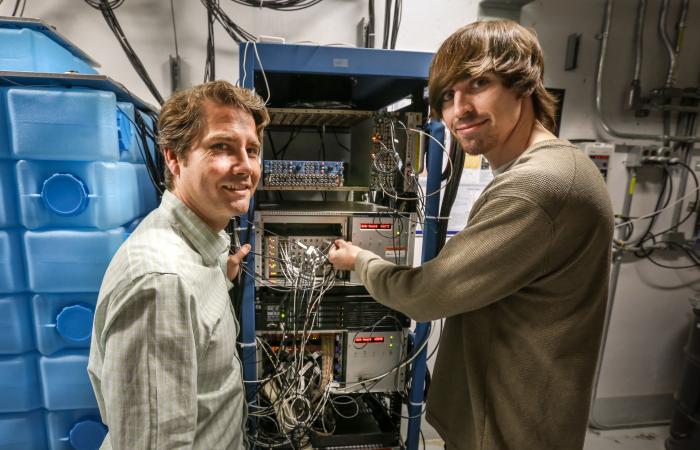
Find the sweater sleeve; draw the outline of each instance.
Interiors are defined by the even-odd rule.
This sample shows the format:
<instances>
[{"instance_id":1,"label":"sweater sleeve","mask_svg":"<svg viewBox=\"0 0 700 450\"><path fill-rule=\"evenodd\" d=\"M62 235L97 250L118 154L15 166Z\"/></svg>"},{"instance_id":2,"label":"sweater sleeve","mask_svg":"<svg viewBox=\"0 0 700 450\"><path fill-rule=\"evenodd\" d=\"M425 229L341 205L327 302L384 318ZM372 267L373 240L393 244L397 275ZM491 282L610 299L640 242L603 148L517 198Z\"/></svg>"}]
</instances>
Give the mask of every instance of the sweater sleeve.
<instances>
[{"instance_id":1,"label":"sweater sleeve","mask_svg":"<svg viewBox=\"0 0 700 450\"><path fill-rule=\"evenodd\" d=\"M418 321L428 321L480 309L521 289L545 273L548 265L547 255L553 232L552 221L539 205L519 197L501 196L487 200L473 216L465 229L450 239L437 257L416 268L397 266L368 251L360 252L355 263L355 269L368 291L378 302L401 312Z\"/></svg>"}]
</instances>

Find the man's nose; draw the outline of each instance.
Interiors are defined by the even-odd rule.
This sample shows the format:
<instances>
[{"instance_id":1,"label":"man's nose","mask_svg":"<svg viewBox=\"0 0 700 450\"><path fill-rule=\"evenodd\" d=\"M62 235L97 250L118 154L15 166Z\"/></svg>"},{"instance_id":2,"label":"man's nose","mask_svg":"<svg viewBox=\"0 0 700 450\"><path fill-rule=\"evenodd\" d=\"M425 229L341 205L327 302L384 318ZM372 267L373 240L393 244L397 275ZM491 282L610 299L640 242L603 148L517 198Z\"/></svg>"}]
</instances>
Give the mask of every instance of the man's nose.
<instances>
[{"instance_id":1,"label":"man's nose","mask_svg":"<svg viewBox=\"0 0 700 450\"><path fill-rule=\"evenodd\" d=\"M249 157L245 148L243 148L230 158L233 173L236 174L248 175L252 173L252 165Z\"/></svg>"},{"instance_id":2,"label":"man's nose","mask_svg":"<svg viewBox=\"0 0 700 450\"><path fill-rule=\"evenodd\" d=\"M453 103L453 108L455 116L458 119L463 117L467 117L474 112L474 109L471 96L468 95L458 90L456 90L454 94Z\"/></svg>"}]
</instances>

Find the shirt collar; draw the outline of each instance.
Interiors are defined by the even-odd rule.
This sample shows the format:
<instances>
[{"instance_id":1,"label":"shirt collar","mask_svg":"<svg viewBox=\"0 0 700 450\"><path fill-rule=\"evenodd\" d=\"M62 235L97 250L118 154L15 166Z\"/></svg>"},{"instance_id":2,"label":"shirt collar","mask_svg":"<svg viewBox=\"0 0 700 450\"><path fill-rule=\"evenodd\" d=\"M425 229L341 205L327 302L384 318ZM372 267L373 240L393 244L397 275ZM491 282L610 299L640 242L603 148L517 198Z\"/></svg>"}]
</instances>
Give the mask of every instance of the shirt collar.
<instances>
[{"instance_id":1,"label":"shirt collar","mask_svg":"<svg viewBox=\"0 0 700 450\"><path fill-rule=\"evenodd\" d=\"M210 266L218 262L218 258L230 247L230 238L223 230L217 233L213 230L195 213L176 196L168 190L163 193L160 209L173 218L172 224L176 226L195 249L202 257L205 264Z\"/></svg>"}]
</instances>

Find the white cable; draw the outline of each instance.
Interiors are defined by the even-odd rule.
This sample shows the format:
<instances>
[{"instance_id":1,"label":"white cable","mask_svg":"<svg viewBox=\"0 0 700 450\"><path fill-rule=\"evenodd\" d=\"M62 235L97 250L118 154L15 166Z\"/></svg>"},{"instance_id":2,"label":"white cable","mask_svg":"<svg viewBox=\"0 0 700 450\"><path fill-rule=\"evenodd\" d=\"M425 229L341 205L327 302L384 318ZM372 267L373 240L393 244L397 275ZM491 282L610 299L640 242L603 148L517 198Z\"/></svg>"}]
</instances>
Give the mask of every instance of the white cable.
<instances>
[{"instance_id":1,"label":"white cable","mask_svg":"<svg viewBox=\"0 0 700 450\"><path fill-rule=\"evenodd\" d=\"M244 48L243 59L243 75L241 83L238 86L243 87L247 86L245 84L247 76L246 65L247 67L247 56L248 46L250 42L251 41L246 41Z\"/></svg>"},{"instance_id":2,"label":"white cable","mask_svg":"<svg viewBox=\"0 0 700 450\"><path fill-rule=\"evenodd\" d=\"M665 210L687 199L694 194L700 190L700 187L697 187L689 192L688 194L681 198L669 204L665 207L644 216L629 220L616 225L615 228L619 228L635 222L643 220L654 217L660 214ZM697 208L697 205L694 206Z\"/></svg>"},{"instance_id":3,"label":"white cable","mask_svg":"<svg viewBox=\"0 0 700 450\"><path fill-rule=\"evenodd\" d=\"M269 87L268 80L267 80L264 68L260 59L256 43L254 42L253 41L253 46L256 58L260 68L265 84L267 92L267 97L265 101L266 106L269 102L271 94Z\"/></svg>"}]
</instances>

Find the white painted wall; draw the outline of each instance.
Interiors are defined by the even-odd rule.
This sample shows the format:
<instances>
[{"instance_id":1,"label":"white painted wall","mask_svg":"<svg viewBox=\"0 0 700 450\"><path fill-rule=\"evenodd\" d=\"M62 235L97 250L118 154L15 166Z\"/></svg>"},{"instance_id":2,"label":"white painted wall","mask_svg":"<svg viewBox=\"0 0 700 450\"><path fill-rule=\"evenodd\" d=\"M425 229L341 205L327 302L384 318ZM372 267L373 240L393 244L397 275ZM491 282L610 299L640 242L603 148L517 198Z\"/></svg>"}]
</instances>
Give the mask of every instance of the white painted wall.
<instances>
[{"instance_id":1,"label":"white painted wall","mask_svg":"<svg viewBox=\"0 0 700 450\"><path fill-rule=\"evenodd\" d=\"M284 37L288 43L314 42L320 44L357 44L357 23L367 15L367 0L326 0L315 6L301 11L283 12L247 7L224 0L220 4L236 23L251 33ZM157 104L132 68L99 11L78 0L59 0L33 1L29 0L23 17L37 17L46 21L102 65L101 73L118 81L144 100ZM161 93L166 97L170 92L170 80L168 70L168 58L175 53L170 0L127 0L115 13L128 39ZM397 43L398 49L434 51L442 40L458 27L476 19L478 0L446 0L430 1L404 1L404 12ZM206 49L206 10L199 0L173 0L179 53L184 63L183 79L188 85L203 82ZM234 82L238 79L238 47L217 23L215 27L216 61L216 77ZM382 38L384 1L376 0L376 44L381 48ZM14 1L9 0L0 5L0 15L9 15L14 7Z\"/></svg>"},{"instance_id":2,"label":"white painted wall","mask_svg":"<svg viewBox=\"0 0 700 450\"><path fill-rule=\"evenodd\" d=\"M602 397L646 395L672 392L678 380L682 358L682 346L687 330L687 297L697 285L700 273L696 270L674 272L657 269L645 262L624 265L614 309L598 395ZM545 53L547 86L566 89L562 133L565 138L607 138L599 131L594 112L594 75L598 52L596 36L601 29L604 0L536 0L522 10L521 22L537 31ZM366 14L366 0L327 0L305 11L284 13L245 7L222 0L223 7L241 26L252 33L282 36L289 42L313 41L320 44L355 43L357 22ZM42 18L101 63L101 72L120 82L143 99L156 104L131 67L98 11L77 0L28 1L24 16ZM168 56L175 53L169 0L128 0L116 13L128 38L162 93L169 94ZM659 119L636 119L622 110L625 89L631 78L634 63L632 33L636 12L636 0L617 0L604 85L606 115L614 127L634 132L657 133L661 129ZM406 0L397 48L434 51L442 40L458 27L477 19L478 0ZM193 0L174 0L180 54L185 64L183 78L188 85L203 80L206 34L206 13L200 2ZM660 86L666 77L667 58L658 39L656 19L661 0L649 0L645 33L645 64L642 82L643 89ZM685 49L680 61L679 86L698 85L700 42L700 3L692 0ZM238 48L217 25L217 76L234 82L238 79ZM563 71L566 37L573 32L582 34L578 69L568 72ZM646 183L635 200L633 215L651 211L658 184ZM608 181L617 205L625 182L619 172ZM376 42L381 45L384 1L377 0ZM15 3L9 0L0 5L0 15L9 15ZM674 8L669 15L669 30L675 22L679 1L672 1Z\"/></svg>"}]
</instances>

